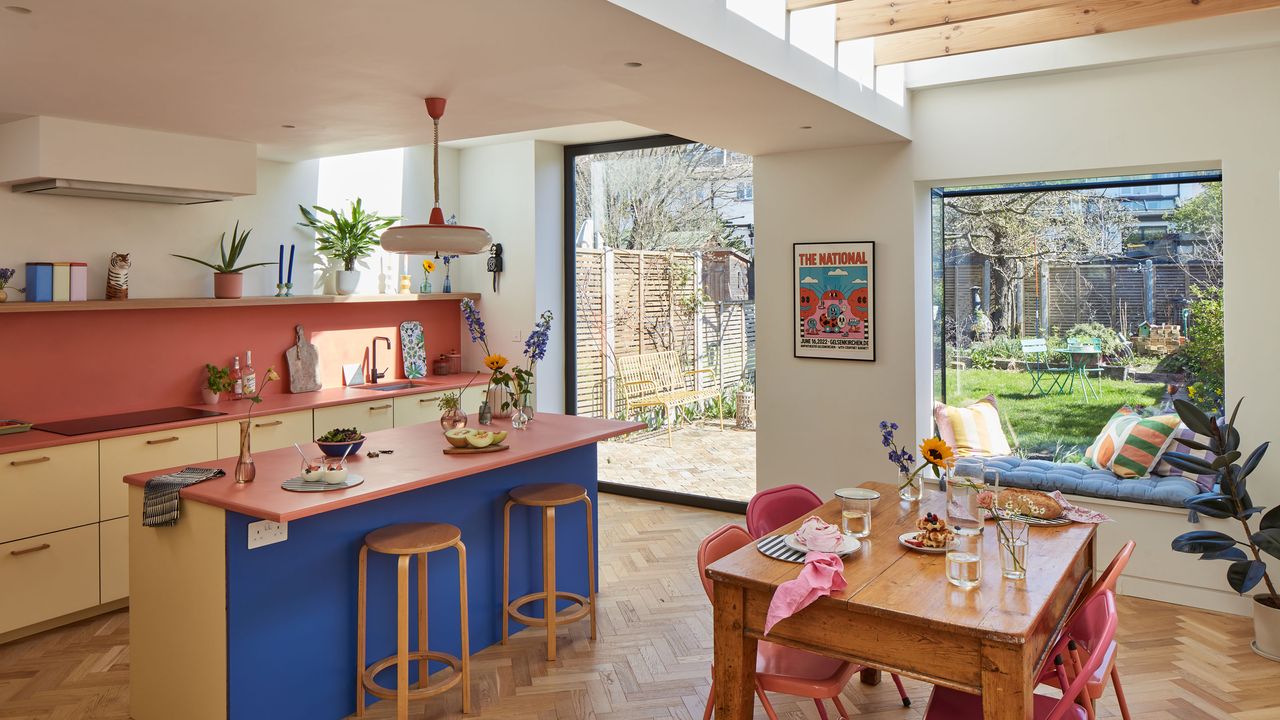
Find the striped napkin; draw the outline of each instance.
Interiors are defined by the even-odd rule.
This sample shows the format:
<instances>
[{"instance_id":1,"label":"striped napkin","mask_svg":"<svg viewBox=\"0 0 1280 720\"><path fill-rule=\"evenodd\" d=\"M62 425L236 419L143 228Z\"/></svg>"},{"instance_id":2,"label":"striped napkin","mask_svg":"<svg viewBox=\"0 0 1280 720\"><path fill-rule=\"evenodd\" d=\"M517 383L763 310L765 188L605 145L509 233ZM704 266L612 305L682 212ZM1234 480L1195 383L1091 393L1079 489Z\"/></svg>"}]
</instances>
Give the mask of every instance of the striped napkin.
<instances>
[{"instance_id":1,"label":"striped napkin","mask_svg":"<svg viewBox=\"0 0 1280 720\"><path fill-rule=\"evenodd\" d=\"M176 525L179 519L180 497L181 489L209 479L225 476L225 472L221 469L188 467L179 472L156 476L147 481L144 489L143 526L152 527Z\"/></svg>"}]
</instances>

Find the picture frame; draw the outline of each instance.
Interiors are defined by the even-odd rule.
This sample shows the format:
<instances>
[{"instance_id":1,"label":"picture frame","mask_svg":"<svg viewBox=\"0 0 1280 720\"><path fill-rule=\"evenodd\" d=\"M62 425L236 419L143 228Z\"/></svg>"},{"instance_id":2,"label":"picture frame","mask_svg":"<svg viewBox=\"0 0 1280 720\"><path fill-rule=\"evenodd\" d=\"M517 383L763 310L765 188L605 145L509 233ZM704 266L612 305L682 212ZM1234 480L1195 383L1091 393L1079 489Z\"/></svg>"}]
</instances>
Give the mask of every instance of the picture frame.
<instances>
[{"instance_id":1,"label":"picture frame","mask_svg":"<svg viewBox=\"0 0 1280 720\"><path fill-rule=\"evenodd\" d=\"M875 241L793 243L793 357L871 362L876 360Z\"/></svg>"}]
</instances>

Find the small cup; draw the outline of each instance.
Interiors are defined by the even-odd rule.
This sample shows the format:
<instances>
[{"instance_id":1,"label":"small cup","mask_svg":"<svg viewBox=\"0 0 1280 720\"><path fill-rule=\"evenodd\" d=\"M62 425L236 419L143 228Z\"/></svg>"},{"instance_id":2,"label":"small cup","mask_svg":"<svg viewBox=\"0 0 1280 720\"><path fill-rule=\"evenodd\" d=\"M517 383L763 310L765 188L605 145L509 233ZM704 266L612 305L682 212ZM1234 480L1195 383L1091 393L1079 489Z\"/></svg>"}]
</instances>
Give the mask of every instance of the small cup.
<instances>
[{"instance_id":1,"label":"small cup","mask_svg":"<svg viewBox=\"0 0 1280 720\"><path fill-rule=\"evenodd\" d=\"M835 495L842 500L841 517L841 528L846 535L858 538L865 538L871 534L872 509L881 494L877 491L865 488L845 488L836 491Z\"/></svg>"},{"instance_id":2,"label":"small cup","mask_svg":"<svg viewBox=\"0 0 1280 720\"><path fill-rule=\"evenodd\" d=\"M326 457L324 460L324 481L328 484L340 484L346 481L348 473L344 458L334 457Z\"/></svg>"},{"instance_id":3,"label":"small cup","mask_svg":"<svg viewBox=\"0 0 1280 720\"><path fill-rule=\"evenodd\" d=\"M301 471L300 476L304 481L311 482L323 482L325 479L324 457L317 457L312 459L304 460L301 464Z\"/></svg>"}]
</instances>

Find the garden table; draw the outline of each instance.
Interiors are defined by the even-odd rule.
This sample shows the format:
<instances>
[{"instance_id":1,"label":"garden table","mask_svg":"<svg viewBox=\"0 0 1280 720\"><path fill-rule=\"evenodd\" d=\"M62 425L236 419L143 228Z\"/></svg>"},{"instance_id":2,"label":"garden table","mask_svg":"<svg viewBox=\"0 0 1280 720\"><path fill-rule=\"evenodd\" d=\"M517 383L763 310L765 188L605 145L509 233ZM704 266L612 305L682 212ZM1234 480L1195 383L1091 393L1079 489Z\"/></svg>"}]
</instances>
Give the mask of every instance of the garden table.
<instances>
[{"instance_id":1,"label":"garden table","mask_svg":"<svg viewBox=\"0 0 1280 720\"><path fill-rule=\"evenodd\" d=\"M982 696L985 720L1031 720L1036 675L1069 613L1091 584L1095 565L1093 524L1032 528L1027 580L1009 581L1001 576L994 530L983 537L983 577L980 586L967 592L948 583L942 556L911 551L897 542L900 534L914 530L917 517L928 510L942 515L946 494L929 490L919 504L900 502L894 485L865 483L882 494L873 510L872 533L859 550L844 559L847 589L820 599L795 615L778 623L767 636L768 641L867 665ZM721 720L748 720L753 714L756 650L774 588L798 575L801 565L768 558L750 544L708 566L706 573L713 582L715 717ZM812 513L838 523L840 509L835 499ZM803 517L777 531L793 532Z\"/></svg>"},{"instance_id":2,"label":"garden table","mask_svg":"<svg viewBox=\"0 0 1280 720\"><path fill-rule=\"evenodd\" d=\"M1061 383L1062 393L1073 393L1077 376L1081 381L1081 389L1087 402L1091 391L1095 399L1100 399L1099 390L1092 385L1089 375L1093 361L1101 355L1101 350L1093 346L1069 346L1061 351L1068 356L1068 363L1067 382Z\"/></svg>"}]
</instances>

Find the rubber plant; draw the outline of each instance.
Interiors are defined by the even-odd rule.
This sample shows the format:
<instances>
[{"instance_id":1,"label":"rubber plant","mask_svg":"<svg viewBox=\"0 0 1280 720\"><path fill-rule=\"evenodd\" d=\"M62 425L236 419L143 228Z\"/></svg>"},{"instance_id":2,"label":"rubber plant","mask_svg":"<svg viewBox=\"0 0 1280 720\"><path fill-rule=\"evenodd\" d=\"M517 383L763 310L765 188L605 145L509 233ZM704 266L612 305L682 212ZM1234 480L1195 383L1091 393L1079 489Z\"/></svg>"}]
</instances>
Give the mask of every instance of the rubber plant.
<instances>
[{"instance_id":1,"label":"rubber plant","mask_svg":"<svg viewBox=\"0 0 1280 720\"><path fill-rule=\"evenodd\" d=\"M1172 550L1200 555L1202 560L1228 560L1227 580L1232 589L1243 595L1263 582L1267 593L1255 597L1255 601L1280 610L1280 595L1268 573L1262 552L1280 559L1280 505L1264 513L1264 508L1254 505L1247 488L1248 478L1258 466L1270 443L1261 444L1245 457L1239 448L1240 436L1234 425L1241 402L1236 403L1229 420L1225 415L1210 416L1188 401L1175 400L1177 415L1189 429L1208 439L1207 443L1186 439L1178 441L1190 448L1213 453L1216 458L1208 460L1186 453L1170 451L1162 456L1174 467L1195 475L1212 475L1216 477L1214 490L1186 498L1182 503L1195 514L1239 522L1246 540L1238 540L1228 533L1214 530L1197 530L1181 534L1172 540ZM1256 532L1251 525L1254 515L1262 514Z\"/></svg>"}]
</instances>

